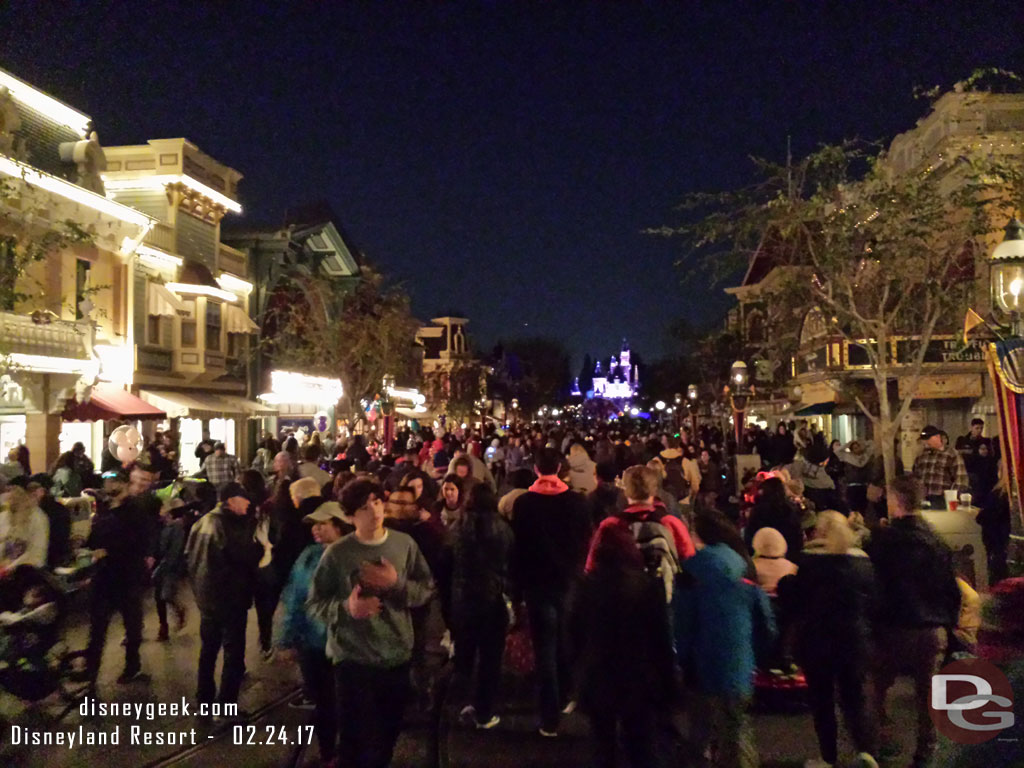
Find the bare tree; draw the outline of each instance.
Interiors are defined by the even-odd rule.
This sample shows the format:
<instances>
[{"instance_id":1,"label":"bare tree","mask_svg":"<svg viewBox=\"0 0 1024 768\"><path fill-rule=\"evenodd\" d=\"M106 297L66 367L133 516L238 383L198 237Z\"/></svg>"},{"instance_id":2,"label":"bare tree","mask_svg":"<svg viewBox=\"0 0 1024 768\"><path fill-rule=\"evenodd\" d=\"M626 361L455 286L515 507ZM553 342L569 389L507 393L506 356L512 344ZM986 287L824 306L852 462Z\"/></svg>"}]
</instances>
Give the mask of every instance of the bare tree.
<instances>
[{"instance_id":1,"label":"bare tree","mask_svg":"<svg viewBox=\"0 0 1024 768\"><path fill-rule=\"evenodd\" d=\"M889 480L895 475L894 439L912 403L922 376L936 367L928 358L935 333L954 330L961 322L975 287L976 275L985 275L986 241L1009 214L1015 171L989 156L960 156L920 172L896 173L886 157L860 145L827 146L797 162L781 166L759 160L762 182L738 191L690 196L683 204L693 219L683 226L658 230L659 234L682 235L697 251L714 252L714 259L727 266L769 247L773 261L787 275L772 300L806 313L820 311L829 335L864 353L875 397L853 396L859 408L870 419ZM902 383L896 396L889 385L897 377Z\"/></svg>"}]
</instances>

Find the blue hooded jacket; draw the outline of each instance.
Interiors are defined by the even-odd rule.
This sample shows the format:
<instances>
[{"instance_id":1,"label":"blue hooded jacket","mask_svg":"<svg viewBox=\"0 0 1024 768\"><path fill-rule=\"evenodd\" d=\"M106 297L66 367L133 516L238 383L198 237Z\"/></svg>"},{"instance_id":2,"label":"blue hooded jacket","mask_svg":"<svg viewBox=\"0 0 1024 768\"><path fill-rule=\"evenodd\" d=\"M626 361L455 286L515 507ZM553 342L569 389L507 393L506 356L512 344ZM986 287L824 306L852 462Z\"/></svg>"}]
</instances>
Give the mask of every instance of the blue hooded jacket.
<instances>
[{"instance_id":1,"label":"blue hooded jacket","mask_svg":"<svg viewBox=\"0 0 1024 768\"><path fill-rule=\"evenodd\" d=\"M758 586L744 579L746 561L725 543L705 547L683 562L676 597L673 601L676 648L680 665L704 694L747 697L752 694L756 656L769 650L776 637L775 621L767 596Z\"/></svg>"},{"instance_id":2,"label":"blue hooded jacket","mask_svg":"<svg viewBox=\"0 0 1024 768\"><path fill-rule=\"evenodd\" d=\"M325 625L318 619L313 617L307 612L306 603L315 571L326 547L322 544L315 543L306 547L301 553L293 566L280 598L283 608L283 615L277 640L280 647L326 652L327 634Z\"/></svg>"}]
</instances>

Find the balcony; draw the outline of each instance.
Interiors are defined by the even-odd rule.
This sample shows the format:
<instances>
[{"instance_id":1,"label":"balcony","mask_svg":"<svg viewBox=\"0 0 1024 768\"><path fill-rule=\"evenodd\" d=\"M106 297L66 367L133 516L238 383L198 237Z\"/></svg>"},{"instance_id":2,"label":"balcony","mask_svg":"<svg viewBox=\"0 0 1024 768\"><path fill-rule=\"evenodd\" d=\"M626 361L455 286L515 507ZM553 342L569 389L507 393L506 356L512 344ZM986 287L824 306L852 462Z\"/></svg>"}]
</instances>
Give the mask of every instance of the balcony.
<instances>
[{"instance_id":1,"label":"balcony","mask_svg":"<svg viewBox=\"0 0 1024 768\"><path fill-rule=\"evenodd\" d=\"M85 343L91 334L90 323L55 320L43 323L34 322L32 316L0 311L0 345L4 354L15 354L86 360L90 358Z\"/></svg>"}]
</instances>

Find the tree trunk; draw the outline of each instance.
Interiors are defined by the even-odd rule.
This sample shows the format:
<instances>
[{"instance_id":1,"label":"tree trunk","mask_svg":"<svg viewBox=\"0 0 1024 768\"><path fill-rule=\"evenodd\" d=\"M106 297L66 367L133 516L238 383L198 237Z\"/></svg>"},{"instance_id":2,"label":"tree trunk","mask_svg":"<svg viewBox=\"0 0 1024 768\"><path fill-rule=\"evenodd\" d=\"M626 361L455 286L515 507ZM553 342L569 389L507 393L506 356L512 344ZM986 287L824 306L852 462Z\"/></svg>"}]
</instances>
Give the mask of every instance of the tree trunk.
<instances>
[{"instance_id":1,"label":"tree trunk","mask_svg":"<svg viewBox=\"0 0 1024 768\"><path fill-rule=\"evenodd\" d=\"M888 389L888 377L884 371L882 377L876 377L876 386L879 396L879 416L876 425L877 432L876 439L876 445L880 449L883 463L886 488L896 476L896 469L894 440L897 425L893 423L891 406Z\"/></svg>"}]
</instances>

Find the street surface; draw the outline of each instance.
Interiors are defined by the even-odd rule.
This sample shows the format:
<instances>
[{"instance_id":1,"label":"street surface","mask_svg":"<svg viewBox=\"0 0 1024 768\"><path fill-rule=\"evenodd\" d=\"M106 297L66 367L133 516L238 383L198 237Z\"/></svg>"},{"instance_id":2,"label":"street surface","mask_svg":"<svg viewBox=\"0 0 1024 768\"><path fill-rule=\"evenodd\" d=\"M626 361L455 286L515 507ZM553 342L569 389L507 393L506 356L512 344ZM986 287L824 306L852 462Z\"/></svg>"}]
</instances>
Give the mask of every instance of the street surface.
<instances>
[{"instance_id":1,"label":"street surface","mask_svg":"<svg viewBox=\"0 0 1024 768\"><path fill-rule=\"evenodd\" d=\"M0 765L15 768L137 768L141 766L172 766L193 767L236 764L250 768L312 768L318 764L316 744L303 749L293 744L234 744L235 730L203 723L194 717L158 717L152 719L82 717L75 709L58 724L51 721L58 707L51 705L28 711L7 694L0 694L0 714L5 720L40 731L110 731L116 724L121 726L120 746L14 746L9 743L11 729L5 722L0 747ZM578 713L565 717L559 739L544 739L538 735L532 688L528 680L507 678L500 724L492 730L480 731L459 724L458 713L465 701L450 695L437 719L410 716L396 750L394 765L404 768L581 768L589 764L591 746L586 718ZM162 703L193 699L198 651L198 614L192 609L186 629L163 644L153 640L158 625L151 599L147 602L142 659L147 678L121 687L114 682L124 666L119 619L112 621L98 692L105 702ZM312 713L286 705L298 690L298 672L290 665L276 662L266 663L259 658L255 614L248 621L247 671L239 705L252 714L253 740L266 739L268 725L294 742ZM755 714L754 730L763 765L769 768L795 768L816 754L816 741L808 712ZM914 729L910 689L904 680L893 691L892 710L906 758L911 754ZM155 735L195 730L196 746L127 745L130 726ZM67 637L71 648L84 647L88 624L79 604L71 616ZM680 766L689 762L685 747L676 749ZM685 718L681 718L676 730L685 735ZM251 731L236 732L247 741ZM844 742L840 748L849 754L850 746Z\"/></svg>"}]
</instances>

